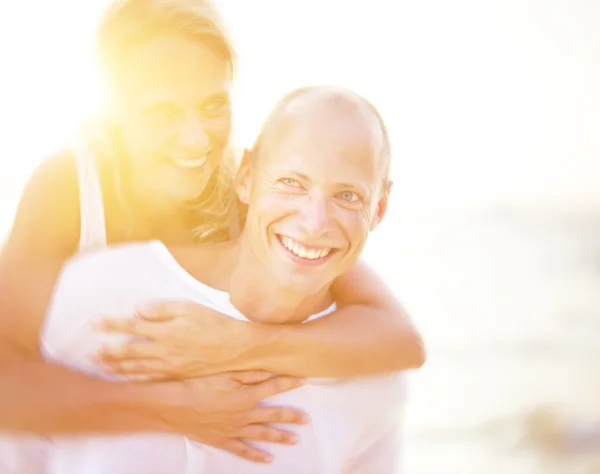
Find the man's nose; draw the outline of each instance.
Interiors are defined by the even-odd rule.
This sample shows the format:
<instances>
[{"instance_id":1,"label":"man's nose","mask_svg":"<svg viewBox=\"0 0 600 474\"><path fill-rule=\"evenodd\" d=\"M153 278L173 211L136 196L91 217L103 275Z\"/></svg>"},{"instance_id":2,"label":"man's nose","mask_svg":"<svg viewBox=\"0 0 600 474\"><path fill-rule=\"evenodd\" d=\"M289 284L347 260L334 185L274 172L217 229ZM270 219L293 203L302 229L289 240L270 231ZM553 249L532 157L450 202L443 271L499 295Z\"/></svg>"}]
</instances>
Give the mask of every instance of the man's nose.
<instances>
[{"instance_id":1,"label":"man's nose","mask_svg":"<svg viewBox=\"0 0 600 474\"><path fill-rule=\"evenodd\" d=\"M332 223L330 202L325 196L319 195L310 195L304 204L302 211L302 225L306 234L306 239L323 237L330 232Z\"/></svg>"},{"instance_id":2,"label":"man's nose","mask_svg":"<svg viewBox=\"0 0 600 474\"><path fill-rule=\"evenodd\" d=\"M210 140L201 117L196 113L189 113L186 117L179 134L178 141L179 145L190 150L200 152L208 152L210 147Z\"/></svg>"}]
</instances>

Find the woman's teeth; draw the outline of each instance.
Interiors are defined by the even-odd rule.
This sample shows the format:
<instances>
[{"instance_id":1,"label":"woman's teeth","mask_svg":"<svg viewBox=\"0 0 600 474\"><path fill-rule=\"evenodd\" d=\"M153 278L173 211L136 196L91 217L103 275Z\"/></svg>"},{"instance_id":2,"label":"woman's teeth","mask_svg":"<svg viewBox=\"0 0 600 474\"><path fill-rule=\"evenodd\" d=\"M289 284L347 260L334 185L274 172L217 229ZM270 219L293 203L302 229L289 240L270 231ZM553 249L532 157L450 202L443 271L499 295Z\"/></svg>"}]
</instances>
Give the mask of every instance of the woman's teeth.
<instances>
[{"instance_id":1,"label":"woman's teeth","mask_svg":"<svg viewBox=\"0 0 600 474\"><path fill-rule=\"evenodd\" d=\"M200 167L204 165L207 159L207 155L203 155L205 156L195 159L172 159L175 165L182 168L191 169Z\"/></svg>"},{"instance_id":2,"label":"woman's teeth","mask_svg":"<svg viewBox=\"0 0 600 474\"><path fill-rule=\"evenodd\" d=\"M280 239L285 248L291 252L298 257L310 260L315 260L323 258L329 254L332 248L309 248L305 247L300 243L288 237L284 236L280 236Z\"/></svg>"}]
</instances>

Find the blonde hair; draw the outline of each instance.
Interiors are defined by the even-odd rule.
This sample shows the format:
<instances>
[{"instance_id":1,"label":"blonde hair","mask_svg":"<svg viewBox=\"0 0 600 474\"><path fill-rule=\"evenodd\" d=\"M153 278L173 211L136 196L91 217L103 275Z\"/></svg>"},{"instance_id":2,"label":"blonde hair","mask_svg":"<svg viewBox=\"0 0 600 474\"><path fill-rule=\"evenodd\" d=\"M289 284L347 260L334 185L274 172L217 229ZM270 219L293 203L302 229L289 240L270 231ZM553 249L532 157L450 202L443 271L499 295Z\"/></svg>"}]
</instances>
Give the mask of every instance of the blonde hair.
<instances>
[{"instance_id":1,"label":"blonde hair","mask_svg":"<svg viewBox=\"0 0 600 474\"><path fill-rule=\"evenodd\" d=\"M122 68L121 61L126 60L132 48L165 33L173 33L199 40L204 44L212 48L229 62L231 73L235 70L235 53L219 13L209 0L116 0L106 11L97 33L96 51L100 68L108 76L106 80L114 85L119 83L118 71Z\"/></svg>"},{"instance_id":2,"label":"blonde hair","mask_svg":"<svg viewBox=\"0 0 600 474\"><path fill-rule=\"evenodd\" d=\"M128 56L135 47L163 34L178 34L200 41L228 61L232 75L235 71L235 53L219 14L209 0L117 0L106 11L97 33L96 46L98 65L105 79L109 94L120 87L122 66L127 62ZM236 162L233 150L227 149L223 154L220 165L214 173L199 201L192 204L200 222L193 232L195 238L200 241L216 241L225 240L238 230L239 219L234 202L233 184ZM135 218L125 199L123 188L123 160L119 160L118 140L107 114L101 115L86 131L86 140L95 158L107 172L114 186L119 203L129 214L133 222Z\"/></svg>"}]
</instances>

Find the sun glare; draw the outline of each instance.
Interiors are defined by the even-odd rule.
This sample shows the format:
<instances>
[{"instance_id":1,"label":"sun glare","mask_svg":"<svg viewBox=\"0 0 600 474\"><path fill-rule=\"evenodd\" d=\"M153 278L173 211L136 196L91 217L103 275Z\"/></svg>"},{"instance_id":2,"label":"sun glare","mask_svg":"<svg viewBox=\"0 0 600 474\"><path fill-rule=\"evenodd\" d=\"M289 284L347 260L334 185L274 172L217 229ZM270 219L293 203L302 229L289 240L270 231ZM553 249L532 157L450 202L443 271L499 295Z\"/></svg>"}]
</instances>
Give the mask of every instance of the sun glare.
<instances>
[{"instance_id":1,"label":"sun glare","mask_svg":"<svg viewBox=\"0 0 600 474\"><path fill-rule=\"evenodd\" d=\"M28 176L40 161L65 145L73 134L82 118L91 112L102 100L101 88L93 67L92 48L92 34L94 22L98 19L105 1L76 2L71 0L53 2L36 2L34 7L28 2L9 2L0 6L0 40L3 62L1 122L10 132L2 135L2 145L4 152L0 177L0 233L4 233L10 224L20 192Z\"/></svg>"},{"instance_id":2,"label":"sun glare","mask_svg":"<svg viewBox=\"0 0 600 474\"><path fill-rule=\"evenodd\" d=\"M433 10L418 2L400 2L393 8L387 0L370 1L367 11L362 2L344 2L342 19L339 1L306 0L301 7L290 8L287 2L268 0L248 2L222 0L217 3L230 30L239 56L239 73L234 92L235 140L240 147L252 142L268 110L280 96L295 87L318 83L334 83L353 88L373 101L380 108L390 131L394 153L393 174L394 182L393 209L480 206L500 200L530 202L590 198L596 194L599 169L594 158L599 148L592 121L600 95L594 90L599 71L592 50L586 55L585 31L594 35L592 22L570 2L557 2L553 9L545 9L542 1L526 7L517 2L436 1ZM2 79L3 106L0 115L11 131L2 141L7 154L2 175L3 223L11 214L24 180L38 162L68 141L82 118L102 102L102 90L93 66L91 50L94 27L107 0L36 2L36 15L31 15L29 2L10 2L0 8L1 41L9 71Z\"/></svg>"}]
</instances>

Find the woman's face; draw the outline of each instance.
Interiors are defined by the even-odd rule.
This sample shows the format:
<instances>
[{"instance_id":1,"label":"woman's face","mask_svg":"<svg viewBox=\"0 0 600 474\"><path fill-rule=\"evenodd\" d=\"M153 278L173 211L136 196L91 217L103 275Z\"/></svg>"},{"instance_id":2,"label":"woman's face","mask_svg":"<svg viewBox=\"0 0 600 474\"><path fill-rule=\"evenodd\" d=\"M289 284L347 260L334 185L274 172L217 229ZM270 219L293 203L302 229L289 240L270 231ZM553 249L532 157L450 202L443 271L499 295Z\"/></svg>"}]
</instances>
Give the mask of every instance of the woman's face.
<instances>
[{"instance_id":1,"label":"woman's face","mask_svg":"<svg viewBox=\"0 0 600 474\"><path fill-rule=\"evenodd\" d=\"M231 77L229 62L199 41L174 35L159 37L138 47L129 55L124 74L124 83L117 101L116 116L128 157L131 161L132 175L136 189L154 205L158 202L175 206L183 202L192 201L200 196L221 159L228 142L231 129L231 114L229 92Z\"/></svg>"}]
</instances>

